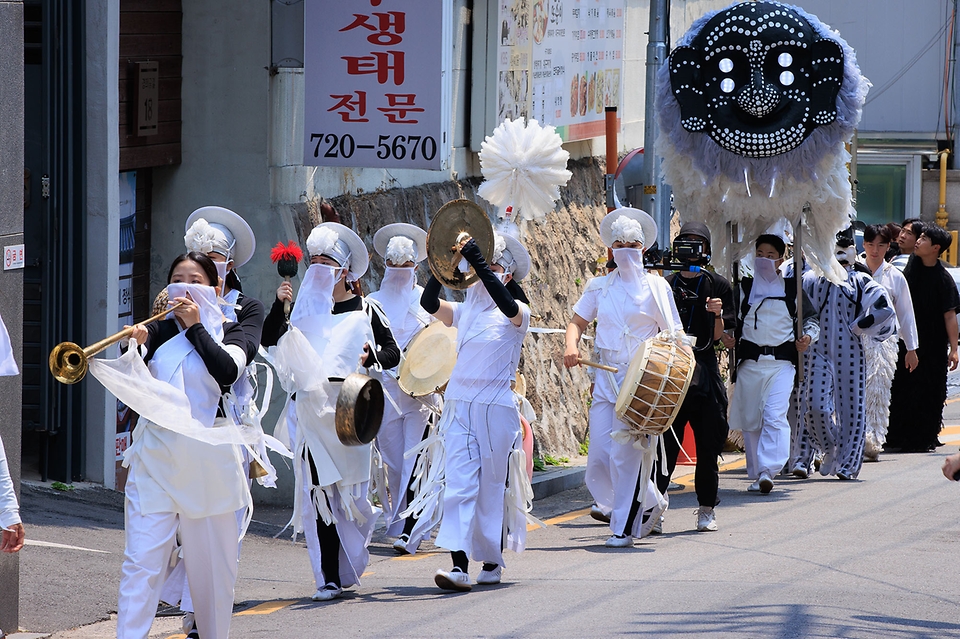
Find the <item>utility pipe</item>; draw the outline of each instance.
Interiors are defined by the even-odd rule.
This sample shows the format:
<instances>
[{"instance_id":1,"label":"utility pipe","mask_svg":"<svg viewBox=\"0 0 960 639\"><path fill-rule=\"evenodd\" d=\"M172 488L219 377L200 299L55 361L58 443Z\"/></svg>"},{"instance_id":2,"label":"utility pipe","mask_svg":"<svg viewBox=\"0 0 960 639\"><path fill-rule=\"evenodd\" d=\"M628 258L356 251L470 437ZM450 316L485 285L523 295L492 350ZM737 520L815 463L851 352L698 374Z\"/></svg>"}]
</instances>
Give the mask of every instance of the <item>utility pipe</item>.
<instances>
[{"instance_id":1,"label":"utility pipe","mask_svg":"<svg viewBox=\"0 0 960 639\"><path fill-rule=\"evenodd\" d=\"M949 149L945 149L940 152L940 177L939 206L936 215L936 223L942 228L946 229L949 221L949 217L946 208L946 188L947 164Z\"/></svg>"}]
</instances>

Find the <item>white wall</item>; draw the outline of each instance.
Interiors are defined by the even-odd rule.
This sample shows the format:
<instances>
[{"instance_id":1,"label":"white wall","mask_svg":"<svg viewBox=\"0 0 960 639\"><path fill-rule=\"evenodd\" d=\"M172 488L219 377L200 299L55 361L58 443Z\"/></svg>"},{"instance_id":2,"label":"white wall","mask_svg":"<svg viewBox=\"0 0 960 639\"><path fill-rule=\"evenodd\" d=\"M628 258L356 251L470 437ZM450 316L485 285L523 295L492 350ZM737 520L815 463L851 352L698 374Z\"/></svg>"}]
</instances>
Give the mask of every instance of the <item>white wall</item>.
<instances>
[{"instance_id":1,"label":"white wall","mask_svg":"<svg viewBox=\"0 0 960 639\"><path fill-rule=\"evenodd\" d=\"M270 66L270 7L268 2L235 2L231 0L204 0L183 2L182 163L178 166L154 170L152 247L151 262L151 293L162 289L171 259L184 251L184 221L194 209L207 205L221 205L236 211L250 223L263 249L269 237L277 234L277 223L270 205L270 178L268 156ZM259 250L254 259L255 263L240 272L254 274L268 268L268 251ZM258 296L259 284L254 276L249 291Z\"/></svg>"},{"instance_id":2,"label":"white wall","mask_svg":"<svg viewBox=\"0 0 960 639\"><path fill-rule=\"evenodd\" d=\"M838 31L855 50L862 73L872 81L874 86L866 101L860 132L934 132L943 127L941 95L943 82L946 34L941 34L934 45L894 84L879 96L877 92L905 67L907 63L922 51L948 19L950 2L946 0L927 0L906 2L902 0L805 0L801 6Z\"/></svg>"},{"instance_id":3,"label":"white wall","mask_svg":"<svg viewBox=\"0 0 960 639\"><path fill-rule=\"evenodd\" d=\"M119 4L110 0L86 0L86 179L87 196L86 243L86 302L83 310L86 320L84 344L91 344L117 331L119 271ZM83 471L85 478L113 488L115 483L116 399L96 382L89 381L83 385L86 399L84 436L85 460Z\"/></svg>"}]
</instances>

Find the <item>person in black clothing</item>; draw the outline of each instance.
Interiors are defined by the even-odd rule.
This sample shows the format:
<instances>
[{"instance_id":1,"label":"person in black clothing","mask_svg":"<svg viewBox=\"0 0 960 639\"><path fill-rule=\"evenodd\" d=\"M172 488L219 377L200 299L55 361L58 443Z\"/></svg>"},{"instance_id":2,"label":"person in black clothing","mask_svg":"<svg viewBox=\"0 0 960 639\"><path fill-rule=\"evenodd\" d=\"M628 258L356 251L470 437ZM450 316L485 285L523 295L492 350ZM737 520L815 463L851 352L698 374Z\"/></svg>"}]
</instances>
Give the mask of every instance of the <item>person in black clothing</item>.
<instances>
[{"instance_id":1,"label":"person in black clothing","mask_svg":"<svg viewBox=\"0 0 960 639\"><path fill-rule=\"evenodd\" d=\"M696 368L692 382L670 433L664 435L667 475L662 472L664 459L660 459L654 475L661 493L666 494L684 436L685 425L689 422L693 430L697 447L695 481L695 487L699 505L697 513L697 531L717 531L714 507L719 503L718 494L719 475L718 462L728 432L726 388L720 374L715 345L725 329L733 329L737 326L731 286L727 280L715 273L703 269L709 262L711 236L706 224L690 221L682 226L676 239L700 243L700 257L686 260L690 266L700 266L700 271L686 270L672 274L666 278L673 290L680 318L686 333L696 338L694 349ZM656 524L652 532L661 532Z\"/></svg>"},{"instance_id":2,"label":"person in black clothing","mask_svg":"<svg viewBox=\"0 0 960 639\"><path fill-rule=\"evenodd\" d=\"M294 454L298 511L294 516L295 531L304 532L317 586L314 601L328 601L340 597L343 587L357 584L369 560L368 545L379 513L367 499L371 460L370 445L344 447L335 436L333 408L342 379L362 367L394 368L400 361L400 352L381 307L374 301L355 295L349 285L365 272L369 262L366 248L357 234L341 224L329 222L314 228L306 242L311 261L287 324L283 309L284 300L293 302L292 284L285 282L278 287L275 301L264 323L262 343L274 352L279 372L302 366L290 380L280 379L291 396L287 411L287 434ZM296 384L319 373L323 388Z\"/></svg>"},{"instance_id":3,"label":"person in black clothing","mask_svg":"<svg viewBox=\"0 0 960 639\"><path fill-rule=\"evenodd\" d=\"M938 258L950 246L952 238L945 230L935 225L926 226L917 240L914 251L904 270L913 303L919 341L916 353L920 364L911 372L905 365L906 347L900 343L897 367L892 384L888 435L884 449L905 452L928 452L941 445L938 436L942 426L942 415L946 394L946 369L955 370L958 365L958 329L957 314L960 309L960 300L955 283Z\"/></svg>"}]
</instances>

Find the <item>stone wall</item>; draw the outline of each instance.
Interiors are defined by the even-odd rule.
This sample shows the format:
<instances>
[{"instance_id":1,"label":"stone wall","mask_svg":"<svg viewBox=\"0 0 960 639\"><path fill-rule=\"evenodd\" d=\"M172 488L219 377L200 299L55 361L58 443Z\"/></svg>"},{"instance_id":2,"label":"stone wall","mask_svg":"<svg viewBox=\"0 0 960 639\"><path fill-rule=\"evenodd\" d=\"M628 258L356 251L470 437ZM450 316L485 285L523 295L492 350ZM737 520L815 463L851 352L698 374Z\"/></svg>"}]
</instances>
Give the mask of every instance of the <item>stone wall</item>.
<instances>
[{"instance_id":1,"label":"stone wall","mask_svg":"<svg viewBox=\"0 0 960 639\"><path fill-rule=\"evenodd\" d=\"M562 192L562 200L542 224L529 224L525 230L524 241L532 256L533 270L521 284L530 299L534 317L532 326L564 329L572 314L571 309L587 282L606 261L606 253L598 234L599 221L605 213L602 162L591 158L570 163L573 176ZM547 453L555 456L576 454L579 443L585 440L587 431L587 412L590 380L585 369L579 368L569 372L562 367L563 334L529 334L525 341L520 368L527 381L527 397L540 418L533 424L539 454ZM480 180L472 179L336 197L328 202L334 206L342 223L354 229L372 247L372 235L385 224L402 221L428 228L433 214L446 202L460 198L478 201L493 218L495 210L476 195ZM295 207L294 220L301 242L322 218L319 202L313 201ZM383 271L383 261L374 254L370 270L361 283L365 291L377 290ZM421 284L430 276L425 265L420 268ZM588 357L592 342L583 341L581 351ZM448 291L449 299L455 299L459 294Z\"/></svg>"}]
</instances>

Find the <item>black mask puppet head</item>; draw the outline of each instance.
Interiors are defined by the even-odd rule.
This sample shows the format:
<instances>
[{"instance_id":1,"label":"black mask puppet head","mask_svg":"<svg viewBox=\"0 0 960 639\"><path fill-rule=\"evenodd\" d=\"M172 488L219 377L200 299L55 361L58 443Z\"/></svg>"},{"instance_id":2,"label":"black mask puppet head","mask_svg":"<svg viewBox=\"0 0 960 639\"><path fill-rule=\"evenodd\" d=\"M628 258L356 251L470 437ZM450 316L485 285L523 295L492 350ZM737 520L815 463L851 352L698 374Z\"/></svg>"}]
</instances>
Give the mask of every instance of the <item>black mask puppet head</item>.
<instances>
[{"instance_id":1,"label":"black mask puppet head","mask_svg":"<svg viewBox=\"0 0 960 639\"><path fill-rule=\"evenodd\" d=\"M779 155L798 147L816 127L833 123L837 116L836 101L844 72L843 50L838 43L820 36L800 14L791 7L773 2L744 2L717 14L701 29L690 45L677 47L668 59L672 90L681 108L682 127L688 132L704 132L724 149L742 156L757 158Z\"/></svg>"}]
</instances>

